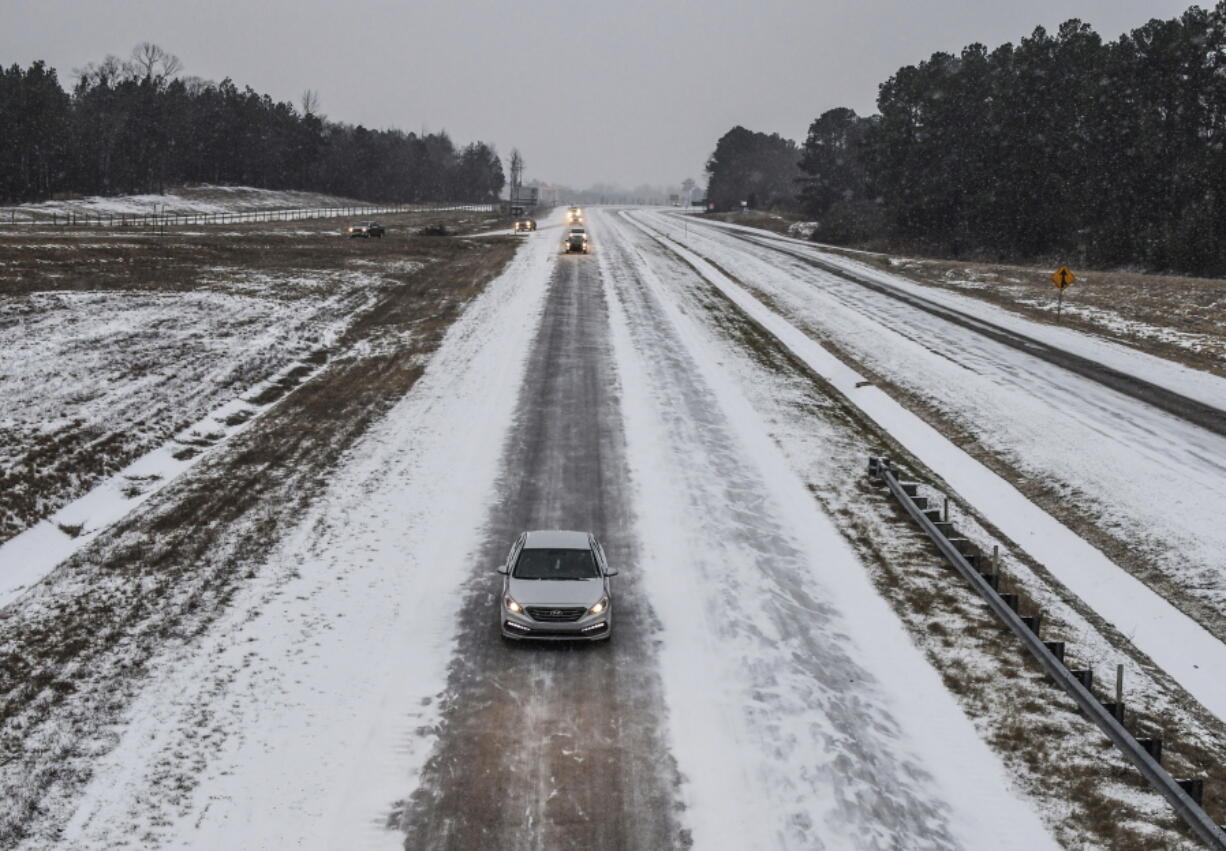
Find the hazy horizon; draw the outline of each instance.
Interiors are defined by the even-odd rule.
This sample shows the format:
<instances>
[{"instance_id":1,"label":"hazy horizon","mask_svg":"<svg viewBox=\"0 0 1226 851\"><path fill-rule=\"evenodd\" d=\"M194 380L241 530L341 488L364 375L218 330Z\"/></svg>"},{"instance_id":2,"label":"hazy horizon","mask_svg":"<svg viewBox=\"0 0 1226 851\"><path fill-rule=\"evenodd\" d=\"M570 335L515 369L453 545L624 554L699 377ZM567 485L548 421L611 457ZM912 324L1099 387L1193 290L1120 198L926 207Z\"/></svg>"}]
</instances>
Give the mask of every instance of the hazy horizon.
<instances>
[{"instance_id":1,"label":"hazy horizon","mask_svg":"<svg viewBox=\"0 0 1226 851\"><path fill-rule=\"evenodd\" d=\"M183 60L183 74L217 81L224 78L297 105L304 90L318 91L322 113L335 121L409 131L448 131L457 142L488 141L505 157L516 146L527 160L526 178L581 188L603 183L625 187L678 185L686 176L704 184L703 166L718 137L736 124L802 141L810 121L829 108L846 105L863 114L874 112L877 86L902 65L917 63L936 51L956 52L969 43L1015 42L1041 24L1051 30L1070 17L1082 18L1108 41L1148 20L1178 16L1190 3L1091 0L1029 3L935 1L922 8L897 0L813 4L765 0L753 6L716 0L702 4L629 0L609 7L547 1L528 4L481 0L460 3L353 0L343 5L315 0L173 4L148 0L97 3L63 0L5 0L0 39L0 61L6 66L44 59L70 88L75 69L113 54L123 57L140 41L152 41Z\"/></svg>"}]
</instances>

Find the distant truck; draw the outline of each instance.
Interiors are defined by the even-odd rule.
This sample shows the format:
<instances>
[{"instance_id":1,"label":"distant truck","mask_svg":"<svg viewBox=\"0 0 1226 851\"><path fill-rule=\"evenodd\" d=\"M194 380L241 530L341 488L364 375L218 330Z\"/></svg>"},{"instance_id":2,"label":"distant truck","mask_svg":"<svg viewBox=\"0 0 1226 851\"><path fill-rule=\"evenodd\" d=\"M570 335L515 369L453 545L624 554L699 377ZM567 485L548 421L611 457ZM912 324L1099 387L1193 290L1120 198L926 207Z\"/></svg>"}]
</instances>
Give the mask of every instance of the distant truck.
<instances>
[{"instance_id":1,"label":"distant truck","mask_svg":"<svg viewBox=\"0 0 1226 851\"><path fill-rule=\"evenodd\" d=\"M564 246L566 253L589 253L589 240L585 229L581 227L573 227L569 229Z\"/></svg>"},{"instance_id":2,"label":"distant truck","mask_svg":"<svg viewBox=\"0 0 1226 851\"><path fill-rule=\"evenodd\" d=\"M575 224L580 224L583 220L582 208L576 206L569 207L567 215L568 223Z\"/></svg>"},{"instance_id":3,"label":"distant truck","mask_svg":"<svg viewBox=\"0 0 1226 851\"><path fill-rule=\"evenodd\" d=\"M539 202L539 187L533 186L520 186L512 187L509 199L511 205L528 208L537 206Z\"/></svg>"},{"instance_id":4,"label":"distant truck","mask_svg":"<svg viewBox=\"0 0 1226 851\"><path fill-rule=\"evenodd\" d=\"M513 229L514 234L532 232L538 228L535 219L528 217L521 217L514 220Z\"/></svg>"}]
</instances>

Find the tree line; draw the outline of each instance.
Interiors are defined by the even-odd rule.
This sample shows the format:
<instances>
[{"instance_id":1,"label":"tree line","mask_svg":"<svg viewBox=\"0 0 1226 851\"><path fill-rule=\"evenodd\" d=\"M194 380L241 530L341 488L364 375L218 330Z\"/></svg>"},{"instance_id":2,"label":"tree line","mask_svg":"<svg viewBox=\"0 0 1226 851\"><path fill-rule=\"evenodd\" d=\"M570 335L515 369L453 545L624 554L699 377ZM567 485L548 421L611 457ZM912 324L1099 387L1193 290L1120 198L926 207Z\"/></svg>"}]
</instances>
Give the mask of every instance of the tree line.
<instances>
[{"instance_id":1,"label":"tree line","mask_svg":"<svg viewBox=\"0 0 1226 851\"><path fill-rule=\"evenodd\" d=\"M708 166L712 199L724 210L735 207L756 189L758 203L795 207L819 222L815 238L831 242L887 245L956 256L970 254L1015 258L1061 258L1100 265L1133 264L1199 274L1226 274L1226 0L1210 11L1193 6L1177 19L1153 20L1109 43L1078 19L1065 22L1054 35L1039 27L1027 38L991 49L972 43L958 54L936 53L923 62L901 68L880 87L876 115L862 116L847 108L830 109L812 123L804 143L787 159L788 140L735 127L720 140Z\"/></svg>"},{"instance_id":2,"label":"tree line","mask_svg":"<svg viewBox=\"0 0 1226 851\"><path fill-rule=\"evenodd\" d=\"M72 91L64 91L54 70L39 60L24 69L15 64L0 73L0 202L42 201L61 193L109 195L164 191L168 186L203 183L314 191L376 202L487 201L496 199L506 180L495 147L480 141L458 148L445 132L416 134L333 122L318 114L317 97L307 92L300 109L225 79L219 83L179 77L180 60L153 44L139 44L128 61L112 57L79 70Z\"/></svg>"}]
</instances>

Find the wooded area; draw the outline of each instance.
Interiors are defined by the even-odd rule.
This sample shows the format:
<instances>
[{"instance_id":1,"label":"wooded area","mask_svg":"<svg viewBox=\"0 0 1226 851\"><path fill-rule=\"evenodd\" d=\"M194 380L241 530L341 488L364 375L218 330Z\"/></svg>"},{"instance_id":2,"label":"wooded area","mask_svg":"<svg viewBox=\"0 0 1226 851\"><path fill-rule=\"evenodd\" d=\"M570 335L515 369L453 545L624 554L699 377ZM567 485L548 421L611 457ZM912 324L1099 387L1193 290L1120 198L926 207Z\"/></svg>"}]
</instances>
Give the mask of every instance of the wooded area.
<instances>
[{"instance_id":1,"label":"wooded area","mask_svg":"<svg viewBox=\"0 0 1226 851\"><path fill-rule=\"evenodd\" d=\"M862 244L874 241L952 256L971 254L1013 258L1061 257L1080 264L1129 264L1201 274L1226 274L1226 1L1209 11L1193 6L1177 20L1154 20L1108 44L1082 21L1069 20L1052 35L1040 27L1022 41L989 50L982 44L969 45L957 56L939 52L917 65L903 67L880 87L877 116L862 117L845 108L829 110L814 121L795 163L779 162L781 139L736 128L722 138L710 163L711 199L726 210L748 199L744 185L776 185L799 169L792 194L759 195L758 203L797 206L818 222L817 240ZM716 187L735 187L733 195L717 194Z\"/></svg>"},{"instance_id":2,"label":"wooded area","mask_svg":"<svg viewBox=\"0 0 1226 851\"><path fill-rule=\"evenodd\" d=\"M458 149L445 132L418 135L397 130L375 130L329 121L316 113L315 97L305 95L302 111L226 79L219 83L178 77L179 60L153 45L142 44L126 62L112 57L82 69L71 92L63 90L55 70L38 61L25 70L16 65L0 71L0 202L42 201L60 193L104 195L163 191L168 186L203 183L314 191L370 201L399 203L446 200L477 203L495 200L505 181L500 160L492 146L479 141Z\"/></svg>"}]
</instances>

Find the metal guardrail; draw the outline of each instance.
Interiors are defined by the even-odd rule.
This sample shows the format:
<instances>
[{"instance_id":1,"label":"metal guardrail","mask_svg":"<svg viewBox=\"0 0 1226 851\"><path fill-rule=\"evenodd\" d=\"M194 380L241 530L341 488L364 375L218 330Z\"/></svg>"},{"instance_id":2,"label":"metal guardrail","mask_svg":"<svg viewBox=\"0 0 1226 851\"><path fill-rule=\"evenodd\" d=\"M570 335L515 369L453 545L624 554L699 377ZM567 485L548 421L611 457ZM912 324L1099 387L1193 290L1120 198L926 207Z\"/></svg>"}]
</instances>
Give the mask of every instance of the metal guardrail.
<instances>
[{"instance_id":1,"label":"metal guardrail","mask_svg":"<svg viewBox=\"0 0 1226 851\"><path fill-rule=\"evenodd\" d=\"M1167 800L1191 831L1211 849L1226 851L1226 831L1214 823L1203 809L1180 785L1052 651L953 544L906 492L891 468L887 458L869 458L869 474L882 480L911 517L933 541L943 555L986 602L995 614L1022 642L1026 648L1052 678L1111 740L1119 750L1141 773L1150 786Z\"/></svg>"}]
</instances>

